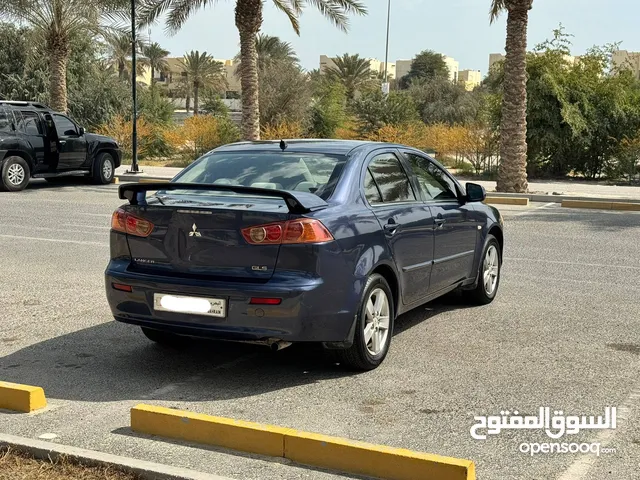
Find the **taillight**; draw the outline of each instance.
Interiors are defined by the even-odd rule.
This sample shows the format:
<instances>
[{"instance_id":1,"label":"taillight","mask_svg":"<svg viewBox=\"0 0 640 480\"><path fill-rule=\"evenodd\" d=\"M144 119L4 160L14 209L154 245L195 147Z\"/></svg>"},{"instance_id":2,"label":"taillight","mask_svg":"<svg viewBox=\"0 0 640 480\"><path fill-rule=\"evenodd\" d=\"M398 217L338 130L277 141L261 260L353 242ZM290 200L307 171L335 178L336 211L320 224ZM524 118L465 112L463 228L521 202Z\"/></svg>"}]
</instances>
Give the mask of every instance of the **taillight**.
<instances>
[{"instance_id":1,"label":"taillight","mask_svg":"<svg viewBox=\"0 0 640 480\"><path fill-rule=\"evenodd\" d=\"M254 226L243 229L242 234L245 240L250 244L259 245L282 244L324 243L334 240L333 236L319 220L305 218L285 222Z\"/></svg>"},{"instance_id":2,"label":"taillight","mask_svg":"<svg viewBox=\"0 0 640 480\"><path fill-rule=\"evenodd\" d=\"M148 221L128 213L121 209L117 209L112 216L111 226L113 230L128 234L142 237L146 237L153 231L154 225Z\"/></svg>"}]
</instances>

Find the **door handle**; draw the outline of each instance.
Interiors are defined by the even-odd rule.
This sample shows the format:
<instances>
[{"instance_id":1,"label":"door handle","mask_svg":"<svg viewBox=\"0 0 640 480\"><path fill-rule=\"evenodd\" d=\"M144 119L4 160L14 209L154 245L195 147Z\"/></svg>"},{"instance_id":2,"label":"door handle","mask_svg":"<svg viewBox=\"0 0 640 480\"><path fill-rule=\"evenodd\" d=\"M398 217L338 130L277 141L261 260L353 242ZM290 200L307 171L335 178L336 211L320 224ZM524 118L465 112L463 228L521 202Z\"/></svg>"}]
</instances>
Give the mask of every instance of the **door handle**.
<instances>
[{"instance_id":1,"label":"door handle","mask_svg":"<svg viewBox=\"0 0 640 480\"><path fill-rule=\"evenodd\" d=\"M444 218L436 218L434 219L435 225L435 229L443 229L444 225L446 221Z\"/></svg>"},{"instance_id":2,"label":"door handle","mask_svg":"<svg viewBox=\"0 0 640 480\"><path fill-rule=\"evenodd\" d=\"M66 140L59 140L59 143L62 145L66 144Z\"/></svg>"},{"instance_id":3,"label":"door handle","mask_svg":"<svg viewBox=\"0 0 640 480\"><path fill-rule=\"evenodd\" d=\"M396 232L400 225L394 222L395 223L388 223L384 225L385 234L392 235Z\"/></svg>"}]
</instances>

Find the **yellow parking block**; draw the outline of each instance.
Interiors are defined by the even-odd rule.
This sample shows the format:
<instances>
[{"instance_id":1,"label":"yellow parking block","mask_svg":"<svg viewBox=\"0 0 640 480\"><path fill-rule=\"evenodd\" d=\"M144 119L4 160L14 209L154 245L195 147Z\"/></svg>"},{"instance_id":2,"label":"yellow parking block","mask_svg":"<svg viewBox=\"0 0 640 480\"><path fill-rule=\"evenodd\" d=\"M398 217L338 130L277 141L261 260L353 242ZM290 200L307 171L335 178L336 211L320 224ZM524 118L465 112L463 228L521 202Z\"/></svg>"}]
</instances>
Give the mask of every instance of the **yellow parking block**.
<instances>
[{"instance_id":1,"label":"yellow parking block","mask_svg":"<svg viewBox=\"0 0 640 480\"><path fill-rule=\"evenodd\" d=\"M562 207L571 208L601 209L611 209L611 201L598 201L570 200L564 199L561 204Z\"/></svg>"},{"instance_id":2,"label":"yellow parking block","mask_svg":"<svg viewBox=\"0 0 640 480\"><path fill-rule=\"evenodd\" d=\"M611 209L615 210L632 211L640 211L640 203L622 202L612 202L611 205Z\"/></svg>"},{"instance_id":3,"label":"yellow parking block","mask_svg":"<svg viewBox=\"0 0 640 480\"><path fill-rule=\"evenodd\" d=\"M170 181L171 180L163 179L153 179L143 178L139 178L138 181L138 183L169 183Z\"/></svg>"},{"instance_id":4,"label":"yellow parking block","mask_svg":"<svg viewBox=\"0 0 640 480\"><path fill-rule=\"evenodd\" d=\"M0 381L0 408L5 409L28 413L46 407L47 403L43 389L39 387L12 383Z\"/></svg>"},{"instance_id":5,"label":"yellow parking block","mask_svg":"<svg viewBox=\"0 0 640 480\"><path fill-rule=\"evenodd\" d=\"M471 461L435 455L295 430L281 427L212 416L141 404L131 409L131 427L136 432L218 446L246 452L286 458L298 463L354 474L366 475L391 480L475 480L475 464Z\"/></svg>"},{"instance_id":6,"label":"yellow parking block","mask_svg":"<svg viewBox=\"0 0 640 480\"><path fill-rule=\"evenodd\" d=\"M517 205L521 205L528 206L529 204L529 199L526 197L493 197L487 196L484 201L484 203L493 204Z\"/></svg>"}]
</instances>

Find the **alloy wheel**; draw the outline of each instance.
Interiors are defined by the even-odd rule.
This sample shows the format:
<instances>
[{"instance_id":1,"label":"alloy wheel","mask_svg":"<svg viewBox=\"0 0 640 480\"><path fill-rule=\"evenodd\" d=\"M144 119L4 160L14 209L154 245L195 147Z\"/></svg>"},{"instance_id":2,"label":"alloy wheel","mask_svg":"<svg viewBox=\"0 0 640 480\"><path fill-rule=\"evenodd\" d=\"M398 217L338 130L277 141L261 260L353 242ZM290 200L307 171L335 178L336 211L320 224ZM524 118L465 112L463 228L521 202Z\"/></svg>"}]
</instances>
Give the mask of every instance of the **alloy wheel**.
<instances>
[{"instance_id":1,"label":"alloy wheel","mask_svg":"<svg viewBox=\"0 0 640 480\"><path fill-rule=\"evenodd\" d=\"M21 185L25 178L26 173L22 165L15 163L10 165L7 171L7 178L10 183L15 186Z\"/></svg>"},{"instance_id":2,"label":"alloy wheel","mask_svg":"<svg viewBox=\"0 0 640 480\"><path fill-rule=\"evenodd\" d=\"M483 282L485 291L487 295L491 296L495 291L497 284L499 272L499 258L497 248L492 244L487 250L484 260L483 267Z\"/></svg>"},{"instance_id":3,"label":"alloy wheel","mask_svg":"<svg viewBox=\"0 0 640 480\"><path fill-rule=\"evenodd\" d=\"M390 314L390 304L386 293L380 288L376 288L370 294L366 304L364 328L364 339L368 352L372 355L377 355L384 351L389 338Z\"/></svg>"}]
</instances>

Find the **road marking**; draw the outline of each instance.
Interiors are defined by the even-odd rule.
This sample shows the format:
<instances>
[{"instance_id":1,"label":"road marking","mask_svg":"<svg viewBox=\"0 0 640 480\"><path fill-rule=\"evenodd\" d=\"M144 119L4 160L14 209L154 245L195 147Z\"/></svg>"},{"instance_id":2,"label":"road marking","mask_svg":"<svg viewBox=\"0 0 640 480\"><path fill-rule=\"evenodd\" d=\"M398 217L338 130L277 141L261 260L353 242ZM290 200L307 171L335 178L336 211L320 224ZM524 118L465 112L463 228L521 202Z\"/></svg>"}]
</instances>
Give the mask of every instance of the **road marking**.
<instances>
[{"instance_id":1,"label":"road marking","mask_svg":"<svg viewBox=\"0 0 640 480\"><path fill-rule=\"evenodd\" d=\"M106 214L88 213L74 213L74 215L80 215L91 216L104 217L111 218L112 216L112 214Z\"/></svg>"},{"instance_id":2,"label":"road marking","mask_svg":"<svg viewBox=\"0 0 640 480\"><path fill-rule=\"evenodd\" d=\"M518 257L505 257L504 260L513 261L525 261L550 264L567 265L584 266L589 267L612 268L627 269L636 270L640 270L640 266L610 264L583 263L579 262L556 261L544 259L538 259Z\"/></svg>"},{"instance_id":3,"label":"road marking","mask_svg":"<svg viewBox=\"0 0 640 480\"><path fill-rule=\"evenodd\" d=\"M534 213L538 210L545 209L549 207L550 206L555 205L555 202L551 202L544 205L536 207L536 208L522 212L512 215L510 216L515 217L517 217L529 214Z\"/></svg>"},{"instance_id":4,"label":"road marking","mask_svg":"<svg viewBox=\"0 0 640 480\"><path fill-rule=\"evenodd\" d=\"M79 230L73 230L56 228L48 227L44 227L27 225L9 224L0 224L0 227L16 228L26 228L32 230L37 230L58 232L65 233L77 233L81 234L90 232ZM94 228L110 230L110 227L97 226L79 225L66 225L71 226L85 228ZM102 232L93 232L96 234L102 234ZM64 227L64 224L60 225Z\"/></svg>"},{"instance_id":5,"label":"road marking","mask_svg":"<svg viewBox=\"0 0 640 480\"><path fill-rule=\"evenodd\" d=\"M559 476L557 480L582 480L588 477L589 472L594 464L600 458L592 454L583 454L575 461ZM640 386L636 386L631 392L622 405L617 408L617 419L621 420L621 424L628 420L632 409L640 405ZM612 442L618 430L608 429L610 430L602 430L592 441L592 443L600 443L601 448L606 447Z\"/></svg>"},{"instance_id":6,"label":"road marking","mask_svg":"<svg viewBox=\"0 0 640 480\"><path fill-rule=\"evenodd\" d=\"M54 242L72 244L86 245L90 245L103 246L108 247L109 243L102 242L80 241L76 240L60 239L45 238L39 237L35 237L16 235L12 235L0 234L0 238L8 238L24 240L44 241L49 242Z\"/></svg>"},{"instance_id":7,"label":"road marking","mask_svg":"<svg viewBox=\"0 0 640 480\"><path fill-rule=\"evenodd\" d=\"M70 224L61 224L61 226L75 227L84 228L98 229L105 230L109 230L112 228L108 226L94 226L90 225Z\"/></svg>"},{"instance_id":8,"label":"road marking","mask_svg":"<svg viewBox=\"0 0 640 480\"><path fill-rule=\"evenodd\" d=\"M171 383L157 389L151 393L140 398L147 400L161 397L178 389L190 383L194 383L199 381L203 378L204 374L196 374L183 381ZM215 366L206 372L212 372L233 367L239 364L252 359L258 356L258 353L253 353L233 359Z\"/></svg>"}]
</instances>

